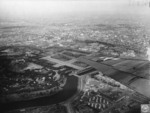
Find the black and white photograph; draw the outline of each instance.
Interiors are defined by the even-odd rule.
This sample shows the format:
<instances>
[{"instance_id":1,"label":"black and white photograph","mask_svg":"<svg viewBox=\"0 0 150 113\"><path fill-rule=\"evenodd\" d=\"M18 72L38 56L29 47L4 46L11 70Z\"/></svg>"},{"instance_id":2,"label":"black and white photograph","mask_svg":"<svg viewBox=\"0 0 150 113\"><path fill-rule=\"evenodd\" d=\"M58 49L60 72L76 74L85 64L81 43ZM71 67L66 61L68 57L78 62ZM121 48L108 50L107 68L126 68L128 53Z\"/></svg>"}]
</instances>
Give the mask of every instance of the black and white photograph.
<instances>
[{"instance_id":1,"label":"black and white photograph","mask_svg":"<svg viewBox=\"0 0 150 113\"><path fill-rule=\"evenodd\" d=\"M150 113L150 0L0 0L0 113Z\"/></svg>"}]
</instances>

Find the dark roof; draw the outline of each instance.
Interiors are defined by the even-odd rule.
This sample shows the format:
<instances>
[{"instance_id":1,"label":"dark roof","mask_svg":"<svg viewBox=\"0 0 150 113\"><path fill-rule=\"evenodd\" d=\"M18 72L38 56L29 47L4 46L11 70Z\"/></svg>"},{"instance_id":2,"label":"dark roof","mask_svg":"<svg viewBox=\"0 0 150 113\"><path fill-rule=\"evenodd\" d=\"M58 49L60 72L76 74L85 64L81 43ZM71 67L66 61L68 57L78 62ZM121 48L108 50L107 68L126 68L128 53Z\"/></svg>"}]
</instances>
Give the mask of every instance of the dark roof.
<instances>
[{"instance_id":1,"label":"dark roof","mask_svg":"<svg viewBox=\"0 0 150 113\"><path fill-rule=\"evenodd\" d=\"M77 60L79 60L87 64L101 72L106 75L117 81L121 82L122 84L127 85L132 88L135 87L133 88L139 92L139 93L143 94L143 92L147 94L144 95L150 97L150 90L150 89L146 89L146 88L150 87L150 62L148 60L138 59L121 59L123 58L113 59L108 60L98 63L100 62L96 62L89 59L86 59L85 57L81 57ZM141 89L140 91L140 88L145 88L145 89ZM137 83L139 82L140 84ZM149 91L145 91L148 90L149 90ZM149 81L149 85L148 83Z\"/></svg>"}]
</instances>

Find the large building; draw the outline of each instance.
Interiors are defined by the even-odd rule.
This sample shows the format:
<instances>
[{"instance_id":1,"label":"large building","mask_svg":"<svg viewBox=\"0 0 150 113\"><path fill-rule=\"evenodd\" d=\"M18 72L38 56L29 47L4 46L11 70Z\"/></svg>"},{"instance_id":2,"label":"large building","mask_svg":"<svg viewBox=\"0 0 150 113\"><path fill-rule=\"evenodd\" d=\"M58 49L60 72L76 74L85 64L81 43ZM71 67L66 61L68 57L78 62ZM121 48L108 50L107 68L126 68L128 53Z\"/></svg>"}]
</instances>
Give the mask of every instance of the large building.
<instances>
[{"instance_id":1,"label":"large building","mask_svg":"<svg viewBox=\"0 0 150 113\"><path fill-rule=\"evenodd\" d=\"M125 85L150 98L150 62L147 60L143 59L139 59L121 58L104 58L106 59L98 57L100 58L98 59L104 59L100 61L102 62L97 62L90 59L83 57L79 57L81 58L77 59L85 63L86 63L97 70L110 77L117 81L118 81Z\"/></svg>"}]
</instances>

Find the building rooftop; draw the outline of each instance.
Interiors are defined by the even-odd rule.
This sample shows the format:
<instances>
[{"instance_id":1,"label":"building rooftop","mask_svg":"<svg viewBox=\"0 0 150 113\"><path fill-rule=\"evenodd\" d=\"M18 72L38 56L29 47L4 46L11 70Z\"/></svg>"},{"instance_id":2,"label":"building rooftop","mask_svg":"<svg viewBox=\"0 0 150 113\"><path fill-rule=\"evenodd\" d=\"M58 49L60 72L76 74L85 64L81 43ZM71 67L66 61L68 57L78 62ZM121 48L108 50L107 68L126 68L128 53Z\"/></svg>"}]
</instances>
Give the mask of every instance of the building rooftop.
<instances>
[{"instance_id":1,"label":"building rooftop","mask_svg":"<svg viewBox=\"0 0 150 113\"><path fill-rule=\"evenodd\" d=\"M120 82L126 85L140 93L148 97L150 97L150 63L148 60L141 59L123 59L120 58L116 59L110 59L100 62L93 61L89 59L83 58L85 57L81 57L77 60L83 61L82 62L86 63L92 67L115 80Z\"/></svg>"}]
</instances>

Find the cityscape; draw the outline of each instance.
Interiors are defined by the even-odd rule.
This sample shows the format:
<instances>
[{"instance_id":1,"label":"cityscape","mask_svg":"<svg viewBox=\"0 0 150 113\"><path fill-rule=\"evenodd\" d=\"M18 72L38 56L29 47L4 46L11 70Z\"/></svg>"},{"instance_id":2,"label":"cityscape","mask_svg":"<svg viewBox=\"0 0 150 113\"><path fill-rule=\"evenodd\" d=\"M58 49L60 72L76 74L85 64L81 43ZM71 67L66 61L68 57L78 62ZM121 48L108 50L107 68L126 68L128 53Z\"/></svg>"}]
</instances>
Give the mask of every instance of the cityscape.
<instances>
[{"instance_id":1,"label":"cityscape","mask_svg":"<svg viewBox=\"0 0 150 113\"><path fill-rule=\"evenodd\" d=\"M110 0L105 1L101 0L96 2L82 0L81 2L73 0L72 2L58 0L55 4L54 0L45 2L39 1L24 1L21 9L22 2L14 1L20 9L15 15L16 10L5 9L7 5L8 7L16 6L8 0L6 0L6 4L3 0L0 10L1 14L0 21L0 89L0 109L1 113L149 113L150 111L144 112L142 110L141 105L150 104L150 50L150 25L149 21L150 15L149 10L149 0L142 1L140 0L127 0L130 2L125 2L124 0L113 2ZM50 12L51 14L47 13L46 10L50 10L48 3L53 3L52 9L55 9L55 5L61 8ZM27 11L22 8L37 8L42 8L42 4L46 8L39 11L32 11L29 9ZM44 16L39 17L40 11ZM129 12L127 11L133 8L133 12ZM63 15L54 15L59 12ZM27 17L22 17L23 12ZM84 11L84 14L77 11ZM33 6L32 2L36 5L38 6ZM126 7L129 9L121 9ZM5 14L5 11L10 13ZM69 7L71 11L68 12ZM44 14L48 15L46 18ZM90 9L85 9L90 7Z\"/></svg>"}]
</instances>

